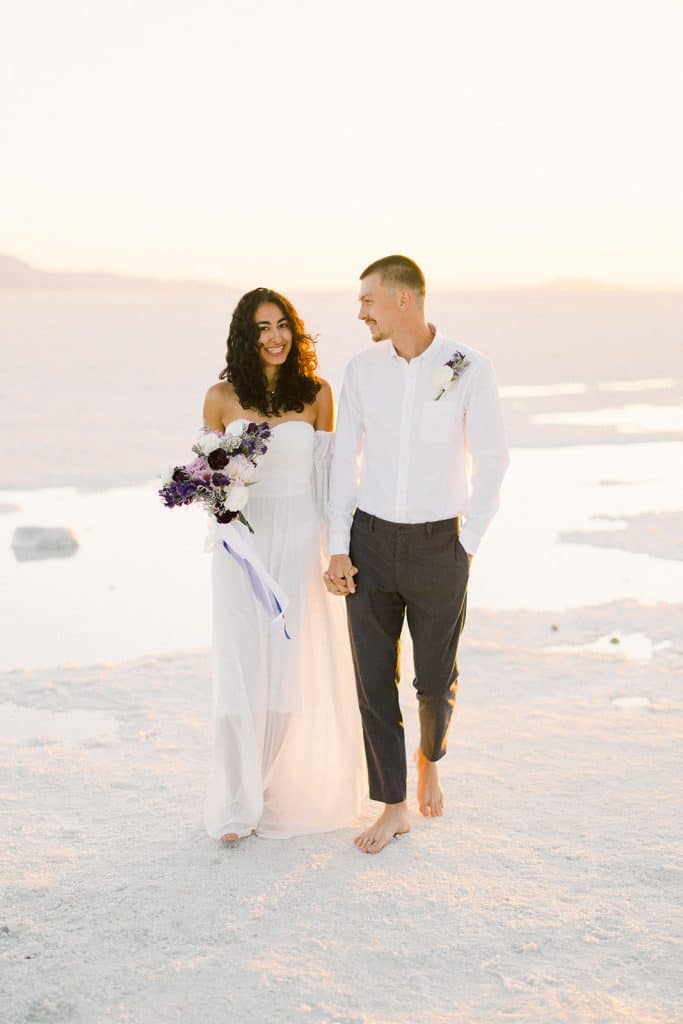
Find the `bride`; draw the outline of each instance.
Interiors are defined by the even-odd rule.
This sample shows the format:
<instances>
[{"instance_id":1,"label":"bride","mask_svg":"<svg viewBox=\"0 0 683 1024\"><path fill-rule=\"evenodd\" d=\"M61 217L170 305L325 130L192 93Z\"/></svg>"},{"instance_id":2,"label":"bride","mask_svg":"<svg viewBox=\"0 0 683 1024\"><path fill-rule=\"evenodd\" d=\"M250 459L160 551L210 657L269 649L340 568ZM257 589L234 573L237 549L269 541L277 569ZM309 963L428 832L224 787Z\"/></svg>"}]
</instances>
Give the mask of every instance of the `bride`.
<instances>
[{"instance_id":1,"label":"bride","mask_svg":"<svg viewBox=\"0 0 683 1024\"><path fill-rule=\"evenodd\" d=\"M315 375L317 361L312 342L291 302L276 292L260 287L244 295L235 308L229 329L226 366L204 400L205 427L218 432L239 430L249 421L270 423L272 434L245 512L254 532L253 542L262 561L290 599L286 612L288 639L281 624L272 624L255 598L243 569L220 544L222 526L216 524L213 557L213 753L204 824L212 837L231 843L254 832L261 836L280 837L330 830L355 823L366 783L361 730L343 608L326 594L322 580L324 561L322 547L334 413L330 384Z\"/></svg>"}]
</instances>

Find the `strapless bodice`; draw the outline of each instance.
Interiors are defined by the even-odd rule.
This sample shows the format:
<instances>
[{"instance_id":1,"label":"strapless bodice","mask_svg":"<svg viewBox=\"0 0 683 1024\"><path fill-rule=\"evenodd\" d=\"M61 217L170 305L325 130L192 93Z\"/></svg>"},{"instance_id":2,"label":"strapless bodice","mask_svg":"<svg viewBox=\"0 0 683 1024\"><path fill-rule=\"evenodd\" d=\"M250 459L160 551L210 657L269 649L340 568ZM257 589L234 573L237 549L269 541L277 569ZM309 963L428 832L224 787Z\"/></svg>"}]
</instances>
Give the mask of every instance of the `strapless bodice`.
<instances>
[{"instance_id":1,"label":"strapless bodice","mask_svg":"<svg viewBox=\"0 0 683 1024\"><path fill-rule=\"evenodd\" d=\"M250 500L262 498L282 497L311 491L315 448L319 446L319 434L311 424L303 420L289 420L272 426L268 449L260 464L254 487L250 489ZM233 421L225 427L226 433L240 430L251 421L244 418Z\"/></svg>"}]
</instances>

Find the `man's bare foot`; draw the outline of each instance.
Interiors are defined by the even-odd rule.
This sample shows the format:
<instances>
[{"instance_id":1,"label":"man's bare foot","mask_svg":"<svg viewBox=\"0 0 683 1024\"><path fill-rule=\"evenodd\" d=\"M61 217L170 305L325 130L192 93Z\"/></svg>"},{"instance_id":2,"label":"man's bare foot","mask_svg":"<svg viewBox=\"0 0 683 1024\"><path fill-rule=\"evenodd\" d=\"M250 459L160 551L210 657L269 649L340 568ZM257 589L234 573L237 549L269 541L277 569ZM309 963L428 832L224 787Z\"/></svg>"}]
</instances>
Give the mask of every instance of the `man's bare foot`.
<instances>
[{"instance_id":1,"label":"man's bare foot","mask_svg":"<svg viewBox=\"0 0 683 1024\"><path fill-rule=\"evenodd\" d=\"M419 747L415 756L418 775L417 796L420 813L424 816L442 816L444 807L443 794L439 781L438 766L436 762L429 762Z\"/></svg>"},{"instance_id":2,"label":"man's bare foot","mask_svg":"<svg viewBox=\"0 0 683 1024\"><path fill-rule=\"evenodd\" d=\"M379 853L396 836L410 831L410 822L406 801L398 804L387 804L383 812L370 828L355 837L354 842L361 851L368 853Z\"/></svg>"}]
</instances>

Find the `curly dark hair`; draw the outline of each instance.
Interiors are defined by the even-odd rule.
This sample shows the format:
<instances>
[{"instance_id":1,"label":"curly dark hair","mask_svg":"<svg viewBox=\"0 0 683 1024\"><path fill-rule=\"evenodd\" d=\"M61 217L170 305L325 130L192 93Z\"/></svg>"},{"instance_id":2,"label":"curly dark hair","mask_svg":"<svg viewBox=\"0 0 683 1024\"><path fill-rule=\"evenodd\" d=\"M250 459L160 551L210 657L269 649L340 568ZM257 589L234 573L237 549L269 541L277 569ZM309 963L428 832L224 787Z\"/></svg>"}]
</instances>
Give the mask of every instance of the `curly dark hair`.
<instances>
[{"instance_id":1,"label":"curly dark hair","mask_svg":"<svg viewBox=\"0 0 683 1024\"><path fill-rule=\"evenodd\" d=\"M318 363L313 337L306 332L303 322L291 302L281 294L265 287L259 287L242 296L232 315L227 342L226 365L218 377L232 383L242 408L257 409L263 416L278 416L287 411L302 412L305 405L314 401L322 385L315 374ZM279 370L276 381L274 394L270 402L267 393L267 379L260 362L258 341L259 331L255 321L256 310L264 301L278 305L288 322L292 335L292 345L286 360Z\"/></svg>"}]
</instances>

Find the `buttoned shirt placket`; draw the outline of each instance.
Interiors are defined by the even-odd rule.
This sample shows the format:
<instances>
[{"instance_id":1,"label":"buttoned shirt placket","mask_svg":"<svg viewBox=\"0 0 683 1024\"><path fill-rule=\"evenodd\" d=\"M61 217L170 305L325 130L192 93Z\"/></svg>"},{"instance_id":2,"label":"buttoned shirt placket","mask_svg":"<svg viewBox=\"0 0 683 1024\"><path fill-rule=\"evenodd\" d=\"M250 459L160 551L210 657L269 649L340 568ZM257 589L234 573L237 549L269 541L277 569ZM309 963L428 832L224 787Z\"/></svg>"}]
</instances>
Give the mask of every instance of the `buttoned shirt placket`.
<instances>
[{"instance_id":1,"label":"buttoned shirt placket","mask_svg":"<svg viewBox=\"0 0 683 1024\"><path fill-rule=\"evenodd\" d=\"M401 413L401 425L400 430L398 471L395 495L396 521L400 522L404 520L407 507L408 485L408 476L410 461L410 442L413 435L413 421L416 387L420 371L421 359L414 359L408 362L396 356L401 371L404 377L404 389Z\"/></svg>"}]
</instances>

